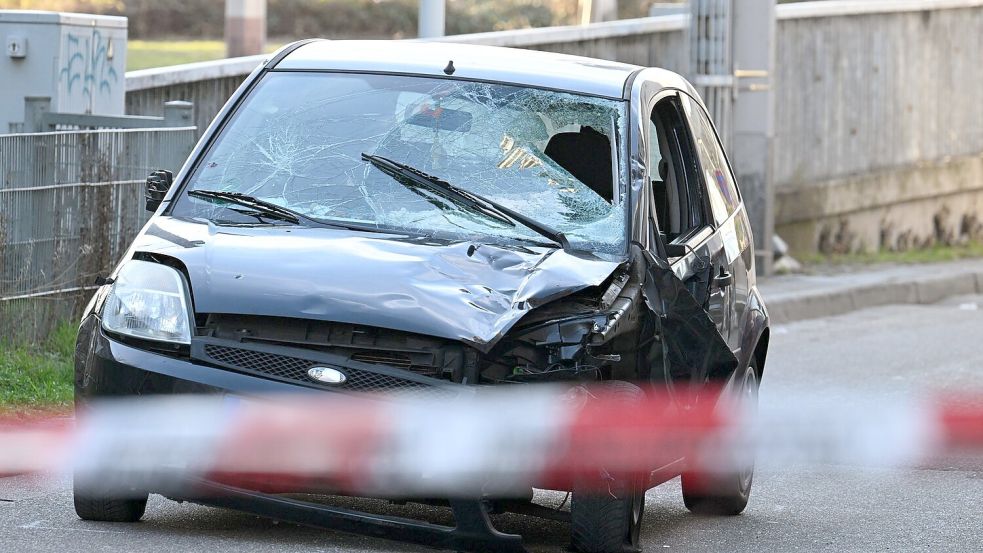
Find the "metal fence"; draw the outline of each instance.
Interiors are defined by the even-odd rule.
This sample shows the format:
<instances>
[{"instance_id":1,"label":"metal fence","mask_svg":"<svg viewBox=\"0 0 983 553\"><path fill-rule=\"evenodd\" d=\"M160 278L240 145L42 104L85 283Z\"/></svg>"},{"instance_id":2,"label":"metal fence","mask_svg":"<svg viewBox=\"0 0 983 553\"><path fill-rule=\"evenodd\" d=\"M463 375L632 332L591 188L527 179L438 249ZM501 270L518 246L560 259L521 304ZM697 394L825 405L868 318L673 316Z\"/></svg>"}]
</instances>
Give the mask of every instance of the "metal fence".
<instances>
[{"instance_id":1,"label":"metal fence","mask_svg":"<svg viewBox=\"0 0 983 553\"><path fill-rule=\"evenodd\" d=\"M57 323L77 317L91 294L96 276L105 275L123 254L148 216L143 207L143 182L150 170L162 168L178 171L195 143L195 127L175 128L77 131L0 135L0 341L36 341L44 338Z\"/></svg>"},{"instance_id":2,"label":"metal fence","mask_svg":"<svg viewBox=\"0 0 983 553\"><path fill-rule=\"evenodd\" d=\"M732 61L733 41L731 10L734 8L730 0L692 0L689 31L690 79L698 89L712 117L721 139L729 146L731 139L731 115L734 92L734 70Z\"/></svg>"}]
</instances>

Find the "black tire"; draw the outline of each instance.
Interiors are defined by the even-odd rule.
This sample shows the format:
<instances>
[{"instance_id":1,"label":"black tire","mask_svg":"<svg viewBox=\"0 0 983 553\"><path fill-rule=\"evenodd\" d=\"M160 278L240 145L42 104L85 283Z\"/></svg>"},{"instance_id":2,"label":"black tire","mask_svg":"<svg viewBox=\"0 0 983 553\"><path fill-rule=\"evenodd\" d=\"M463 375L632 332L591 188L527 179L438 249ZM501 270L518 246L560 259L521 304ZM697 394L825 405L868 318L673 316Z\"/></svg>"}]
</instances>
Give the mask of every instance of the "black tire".
<instances>
[{"instance_id":1,"label":"black tire","mask_svg":"<svg viewBox=\"0 0 983 553\"><path fill-rule=\"evenodd\" d=\"M122 498L99 497L92 495L86 491L81 491L77 485L73 489L74 501L74 506L77 516L84 520L110 522L138 522L144 514L149 494L142 494L142 496Z\"/></svg>"},{"instance_id":2,"label":"black tire","mask_svg":"<svg viewBox=\"0 0 983 553\"><path fill-rule=\"evenodd\" d=\"M733 516L741 514L748 504L753 480L754 464L753 459L748 459L743 470L729 473L701 473L689 472L683 473L681 480L683 500L687 509L695 514L715 516ZM754 402L748 405L752 409L756 408L759 382L756 363L753 359L748 367L737 377L735 391L741 401Z\"/></svg>"},{"instance_id":3,"label":"black tire","mask_svg":"<svg viewBox=\"0 0 983 553\"><path fill-rule=\"evenodd\" d=\"M572 494L571 513L571 548L580 553L619 553L629 551L639 551L640 528L644 512L644 500L648 482L641 476L617 478L609 483L609 491L598 492L595 485L589 490L579 491L575 488ZM644 394L640 388L628 382L614 381L606 384L613 394L625 397L625 401L638 401Z\"/></svg>"}]
</instances>

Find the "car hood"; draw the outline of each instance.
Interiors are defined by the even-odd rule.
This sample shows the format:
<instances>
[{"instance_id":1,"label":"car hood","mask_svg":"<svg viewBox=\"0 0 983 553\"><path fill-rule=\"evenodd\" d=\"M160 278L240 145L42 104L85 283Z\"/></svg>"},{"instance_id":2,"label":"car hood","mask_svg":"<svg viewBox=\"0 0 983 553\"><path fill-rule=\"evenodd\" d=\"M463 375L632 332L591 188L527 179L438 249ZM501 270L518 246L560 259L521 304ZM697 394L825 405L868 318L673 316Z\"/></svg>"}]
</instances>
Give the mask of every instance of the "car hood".
<instances>
[{"instance_id":1,"label":"car hood","mask_svg":"<svg viewBox=\"0 0 983 553\"><path fill-rule=\"evenodd\" d=\"M157 216L141 234L130 251L168 255L181 261L188 271L195 310L199 313L228 313L312 319L380 327L464 341L485 352L529 310L605 280L620 263L575 255L560 250L544 248L507 248L470 242L443 242L402 236L323 228L289 227L230 227Z\"/></svg>"}]
</instances>

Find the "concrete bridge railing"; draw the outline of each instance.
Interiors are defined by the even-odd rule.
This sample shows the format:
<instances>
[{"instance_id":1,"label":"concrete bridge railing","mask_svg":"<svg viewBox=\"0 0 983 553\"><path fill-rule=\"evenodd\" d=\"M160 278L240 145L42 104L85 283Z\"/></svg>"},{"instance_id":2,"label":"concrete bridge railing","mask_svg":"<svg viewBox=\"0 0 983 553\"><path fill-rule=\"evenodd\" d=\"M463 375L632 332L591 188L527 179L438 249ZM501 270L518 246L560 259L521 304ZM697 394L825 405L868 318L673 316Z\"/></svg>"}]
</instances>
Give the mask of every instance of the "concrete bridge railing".
<instances>
[{"instance_id":1,"label":"concrete bridge railing","mask_svg":"<svg viewBox=\"0 0 983 553\"><path fill-rule=\"evenodd\" d=\"M775 181L777 230L797 252L902 249L983 236L983 159L983 52L983 0L842 0L781 5L777 9L776 64L773 81L776 108L773 171ZM685 14L596 24L588 26L520 30L446 37L441 40L554 51L666 68L686 73L689 56ZM266 56L254 56L127 73L127 113L152 115L168 100L190 100L196 105L195 124L203 129L240 82Z\"/></svg>"}]
</instances>

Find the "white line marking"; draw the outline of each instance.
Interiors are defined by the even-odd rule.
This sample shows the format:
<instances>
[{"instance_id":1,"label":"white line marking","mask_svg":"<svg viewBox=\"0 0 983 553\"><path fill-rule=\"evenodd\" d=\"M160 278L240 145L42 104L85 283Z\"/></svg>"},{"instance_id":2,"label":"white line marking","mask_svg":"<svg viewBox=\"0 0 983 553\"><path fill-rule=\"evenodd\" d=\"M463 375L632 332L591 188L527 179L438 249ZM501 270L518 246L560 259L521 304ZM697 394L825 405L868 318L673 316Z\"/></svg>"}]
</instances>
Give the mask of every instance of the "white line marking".
<instances>
[{"instance_id":1,"label":"white line marking","mask_svg":"<svg viewBox=\"0 0 983 553\"><path fill-rule=\"evenodd\" d=\"M31 523L20 526L18 527L21 528L35 528L42 524L45 520L38 520Z\"/></svg>"},{"instance_id":2,"label":"white line marking","mask_svg":"<svg viewBox=\"0 0 983 553\"><path fill-rule=\"evenodd\" d=\"M18 526L18 528L23 529L50 530L58 530L77 531L101 533L108 533L121 534L125 533L124 531L112 530L105 530L85 528L71 527L43 526L44 520L38 520L30 523Z\"/></svg>"}]
</instances>

